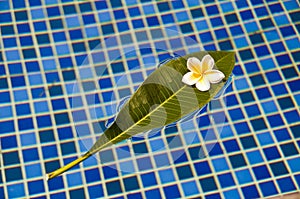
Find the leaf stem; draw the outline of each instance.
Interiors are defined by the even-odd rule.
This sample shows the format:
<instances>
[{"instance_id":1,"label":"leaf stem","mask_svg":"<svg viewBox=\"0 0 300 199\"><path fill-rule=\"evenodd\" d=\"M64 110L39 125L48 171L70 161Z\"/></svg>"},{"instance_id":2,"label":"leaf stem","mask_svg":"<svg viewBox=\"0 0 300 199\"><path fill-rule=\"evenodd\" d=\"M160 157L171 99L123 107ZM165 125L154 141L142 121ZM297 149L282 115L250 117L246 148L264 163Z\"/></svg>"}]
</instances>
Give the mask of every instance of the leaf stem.
<instances>
[{"instance_id":1,"label":"leaf stem","mask_svg":"<svg viewBox=\"0 0 300 199\"><path fill-rule=\"evenodd\" d=\"M57 176L61 175L61 174L70 169L76 165L80 163L91 156L92 154L88 152L87 153L68 164L48 174L47 175L47 180L50 180Z\"/></svg>"}]
</instances>

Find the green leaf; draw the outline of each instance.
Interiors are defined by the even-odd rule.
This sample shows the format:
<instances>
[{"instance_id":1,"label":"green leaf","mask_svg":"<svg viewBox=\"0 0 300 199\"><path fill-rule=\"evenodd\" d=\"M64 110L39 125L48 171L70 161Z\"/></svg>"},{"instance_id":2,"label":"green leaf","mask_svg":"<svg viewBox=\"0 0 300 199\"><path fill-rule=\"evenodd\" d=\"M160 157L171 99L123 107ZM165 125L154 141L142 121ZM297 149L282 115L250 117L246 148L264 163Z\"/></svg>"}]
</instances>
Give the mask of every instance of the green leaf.
<instances>
[{"instance_id":1,"label":"green leaf","mask_svg":"<svg viewBox=\"0 0 300 199\"><path fill-rule=\"evenodd\" d=\"M156 70L147 78L130 99L119 112L114 122L100 137L88 152L83 156L72 163L50 174L48 178L52 178L69 169L80 162L104 148L129 138L134 135L156 128L162 127L166 125L174 122L206 105L224 86L232 71L235 63L234 52L217 51L211 52L200 52L187 55L187 56L174 59L164 64ZM190 57L196 57L201 60L206 54L210 54L215 59L215 68L223 72L225 76L222 82L216 84L212 84L209 91L201 92L194 86L189 86L181 82L183 75L188 72L187 65L187 59Z\"/></svg>"}]
</instances>

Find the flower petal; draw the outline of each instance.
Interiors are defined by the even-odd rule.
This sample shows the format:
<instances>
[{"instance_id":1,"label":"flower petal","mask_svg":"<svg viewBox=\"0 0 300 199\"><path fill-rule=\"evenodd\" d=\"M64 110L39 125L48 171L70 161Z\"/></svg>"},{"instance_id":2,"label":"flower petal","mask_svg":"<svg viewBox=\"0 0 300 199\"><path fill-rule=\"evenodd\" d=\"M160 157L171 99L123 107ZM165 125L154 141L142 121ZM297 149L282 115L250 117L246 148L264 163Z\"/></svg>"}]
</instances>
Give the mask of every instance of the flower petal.
<instances>
[{"instance_id":1,"label":"flower petal","mask_svg":"<svg viewBox=\"0 0 300 199\"><path fill-rule=\"evenodd\" d=\"M196 84L197 89L201 91L206 91L210 89L210 84L208 79L203 76Z\"/></svg>"},{"instance_id":2,"label":"flower petal","mask_svg":"<svg viewBox=\"0 0 300 199\"><path fill-rule=\"evenodd\" d=\"M201 61L197 58L196 57L192 57L188 59L187 62L187 68L192 72L196 73L201 74L201 70L200 69L201 65Z\"/></svg>"},{"instance_id":3,"label":"flower petal","mask_svg":"<svg viewBox=\"0 0 300 199\"><path fill-rule=\"evenodd\" d=\"M188 85L193 85L195 84L200 80L201 76L201 75L193 73L194 72L189 72L185 74L182 79L182 82Z\"/></svg>"},{"instance_id":4,"label":"flower petal","mask_svg":"<svg viewBox=\"0 0 300 199\"><path fill-rule=\"evenodd\" d=\"M202 59L201 64L201 73L204 73L206 71L211 70L214 66L215 63L213 58L209 55L205 55Z\"/></svg>"},{"instance_id":5,"label":"flower petal","mask_svg":"<svg viewBox=\"0 0 300 199\"><path fill-rule=\"evenodd\" d=\"M205 78L207 78L208 79L210 83L219 83L225 76L221 71L217 70L208 70L210 71L206 71L204 74Z\"/></svg>"}]
</instances>

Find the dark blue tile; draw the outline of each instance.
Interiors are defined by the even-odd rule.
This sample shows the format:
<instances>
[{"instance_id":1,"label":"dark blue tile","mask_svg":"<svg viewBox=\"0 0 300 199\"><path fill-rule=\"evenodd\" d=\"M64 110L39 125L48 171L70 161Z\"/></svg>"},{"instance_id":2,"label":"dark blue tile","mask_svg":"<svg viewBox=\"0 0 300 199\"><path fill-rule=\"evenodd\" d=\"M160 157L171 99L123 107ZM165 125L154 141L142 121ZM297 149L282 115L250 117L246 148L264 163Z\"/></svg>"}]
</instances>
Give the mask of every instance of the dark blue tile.
<instances>
[{"instance_id":1,"label":"dark blue tile","mask_svg":"<svg viewBox=\"0 0 300 199\"><path fill-rule=\"evenodd\" d=\"M229 156L230 161L233 168L237 168L241 167L246 166L246 162L244 156L242 154L239 154L235 155Z\"/></svg>"},{"instance_id":2,"label":"dark blue tile","mask_svg":"<svg viewBox=\"0 0 300 199\"><path fill-rule=\"evenodd\" d=\"M227 24L238 23L239 21L237 16L234 12L234 14L225 15L225 17Z\"/></svg>"},{"instance_id":3,"label":"dark blue tile","mask_svg":"<svg viewBox=\"0 0 300 199\"><path fill-rule=\"evenodd\" d=\"M288 27L284 27L280 28L281 34L284 36L282 37L286 37L291 36L296 34L292 26L286 26Z\"/></svg>"},{"instance_id":4,"label":"dark blue tile","mask_svg":"<svg viewBox=\"0 0 300 199\"><path fill-rule=\"evenodd\" d=\"M259 131L262 130L267 129L266 123L265 122L263 118L259 118L251 120L251 124L253 128L255 131Z\"/></svg>"},{"instance_id":5,"label":"dark blue tile","mask_svg":"<svg viewBox=\"0 0 300 199\"><path fill-rule=\"evenodd\" d=\"M23 179L22 172L20 167L13 167L15 168L11 168L5 169L6 182L18 181L19 180Z\"/></svg>"},{"instance_id":6,"label":"dark blue tile","mask_svg":"<svg viewBox=\"0 0 300 199\"><path fill-rule=\"evenodd\" d=\"M230 27L230 30L233 36L242 35L244 34L244 32L242 28L238 25L236 26L234 26Z\"/></svg>"},{"instance_id":7,"label":"dark blue tile","mask_svg":"<svg viewBox=\"0 0 300 199\"><path fill-rule=\"evenodd\" d=\"M83 39L82 31L79 29L75 29L77 30L71 30L69 31L70 37L72 40L81 39Z\"/></svg>"},{"instance_id":8,"label":"dark blue tile","mask_svg":"<svg viewBox=\"0 0 300 199\"><path fill-rule=\"evenodd\" d=\"M79 4L80 11L83 13L92 11L92 8L90 3L88 2L84 3Z\"/></svg>"},{"instance_id":9,"label":"dark blue tile","mask_svg":"<svg viewBox=\"0 0 300 199\"><path fill-rule=\"evenodd\" d=\"M272 96L268 88L262 88L258 89L255 89L255 91L259 99L271 98L270 97Z\"/></svg>"},{"instance_id":10,"label":"dark blue tile","mask_svg":"<svg viewBox=\"0 0 300 199\"><path fill-rule=\"evenodd\" d=\"M50 42L49 35L47 34L38 34L40 35L36 35L37 40L38 44L49 44Z\"/></svg>"},{"instance_id":11,"label":"dark blue tile","mask_svg":"<svg viewBox=\"0 0 300 199\"><path fill-rule=\"evenodd\" d=\"M257 145L253 137L254 136L248 136L246 137L240 138L242 145L244 149L254 148L258 146Z\"/></svg>"},{"instance_id":12,"label":"dark blue tile","mask_svg":"<svg viewBox=\"0 0 300 199\"><path fill-rule=\"evenodd\" d=\"M18 144L17 143L16 136L14 135L10 136L2 137L1 140L1 148L4 149L17 148ZM1 126L2 128L2 123Z\"/></svg>"},{"instance_id":13,"label":"dark blue tile","mask_svg":"<svg viewBox=\"0 0 300 199\"><path fill-rule=\"evenodd\" d=\"M40 47L40 54L42 57L53 56L53 52L51 47Z\"/></svg>"},{"instance_id":14,"label":"dark blue tile","mask_svg":"<svg viewBox=\"0 0 300 199\"><path fill-rule=\"evenodd\" d=\"M228 38L228 34L226 30L227 29L218 29L220 30L215 30L215 32L217 39L221 39Z\"/></svg>"},{"instance_id":15,"label":"dark blue tile","mask_svg":"<svg viewBox=\"0 0 300 199\"><path fill-rule=\"evenodd\" d=\"M20 159L18 153L18 151L13 151L11 152L3 153L2 156L3 154L2 158L3 156L3 162L5 166L17 164L20 164Z\"/></svg>"},{"instance_id":16,"label":"dark blue tile","mask_svg":"<svg viewBox=\"0 0 300 199\"><path fill-rule=\"evenodd\" d=\"M88 25L86 24L92 24L96 23L94 16L95 15L84 15L82 16L84 24Z\"/></svg>"},{"instance_id":17,"label":"dark blue tile","mask_svg":"<svg viewBox=\"0 0 300 199\"><path fill-rule=\"evenodd\" d=\"M27 130L32 129L34 128L33 123L33 122L32 118L26 118L22 119L18 119L18 124L19 130Z\"/></svg>"},{"instance_id":18,"label":"dark blue tile","mask_svg":"<svg viewBox=\"0 0 300 199\"><path fill-rule=\"evenodd\" d=\"M286 50L282 42L280 42L282 41L271 44L270 45L273 52L274 53L285 52Z\"/></svg>"},{"instance_id":19,"label":"dark blue tile","mask_svg":"<svg viewBox=\"0 0 300 199\"><path fill-rule=\"evenodd\" d=\"M299 91L300 90L299 83L300 85L300 80L296 80L288 82L289 87L292 91L293 92Z\"/></svg>"},{"instance_id":20,"label":"dark blue tile","mask_svg":"<svg viewBox=\"0 0 300 199\"><path fill-rule=\"evenodd\" d=\"M101 26L103 34L105 35L109 34L113 34L115 32L113 27L112 24L105 24L107 25L103 25Z\"/></svg>"},{"instance_id":21,"label":"dark blue tile","mask_svg":"<svg viewBox=\"0 0 300 199\"><path fill-rule=\"evenodd\" d=\"M56 145L49 145L51 146L46 146L42 147L43 158L45 159L57 157L58 155L58 154L57 150ZM60 167L58 162L51 162L48 164L46 164L46 167L47 173L52 171L58 168L59 167Z\"/></svg>"},{"instance_id":22,"label":"dark blue tile","mask_svg":"<svg viewBox=\"0 0 300 199\"><path fill-rule=\"evenodd\" d=\"M41 144L42 143L51 142L55 141L53 130L46 130L42 131L39 131L39 136Z\"/></svg>"},{"instance_id":23,"label":"dark blue tile","mask_svg":"<svg viewBox=\"0 0 300 199\"><path fill-rule=\"evenodd\" d=\"M268 160L272 160L276 159L281 158L280 154L277 148L275 147L271 147L267 148L264 148L263 150L265 155L267 159Z\"/></svg>"},{"instance_id":24,"label":"dark blue tile","mask_svg":"<svg viewBox=\"0 0 300 199\"><path fill-rule=\"evenodd\" d=\"M108 8L107 3L108 2L102 1L97 1L93 2L95 3L97 10L105 9Z\"/></svg>"},{"instance_id":25,"label":"dark blue tile","mask_svg":"<svg viewBox=\"0 0 300 199\"><path fill-rule=\"evenodd\" d=\"M204 175L212 173L210 166L207 161L202 162L196 163L195 162L194 166L196 170L198 176L203 175Z\"/></svg>"},{"instance_id":26,"label":"dark blue tile","mask_svg":"<svg viewBox=\"0 0 300 199\"><path fill-rule=\"evenodd\" d=\"M254 48L256 53L259 57L263 56L270 55L270 53L269 49L265 46L258 46L260 47L256 47Z\"/></svg>"},{"instance_id":27,"label":"dark blue tile","mask_svg":"<svg viewBox=\"0 0 300 199\"><path fill-rule=\"evenodd\" d=\"M288 171L284 163L285 162L280 161L282 162L271 163L270 166L272 171L274 175L275 176L279 176L283 175L288 174Z\"/></svg>"},{"instance_id":28,"label":"dark blue tile","mask_svg":"<svg viewBox=\"0 0 300 199\"><path fill-rule=\"evenodd\" d=\"M237 108L229 110L229 112L231 119L235 121L236 120L240 120L246 117L244 116L242 110L240 108Z\"/></svg>"},{"instance_id":29,"label":"dark blue tile","mask_svg":"<svg viewBox=\"0 0 300 199\"><path fill-rule=\"evenodd\" d=\"M207 5L206 10L209 16L210 15L214 15L219 13L218 7L215 5L210 5L212 6L208 6Z\"/></svg>"},{"instance_id":30,"label":"dark blue tile","mask_svg":"<svg viewBox=\"0 0 300 199\"><path fill-rule=\"evenodd\" d=\"M146 18L147 20L148 27L149 25L150 27L153 26L158 26L159 24L158 18L155 16L151 16L153 17L148 17Z\"/></svg>"},{"instance_id":31,"label":"dark blue tile","mask_svg":"<svg viewBox=\"0 0 300 199\"><path fill-rule=\"evenodd\" d=\"M137 177L135 176L131 177L125 178L123 180L126 192L127 191L131 191L135 190L140 189L140 188Z\"/></svg>"},{"instance_id":32,"label":"dark blue tile","mask_svg":"<svg viewBox=\"0 0 300 199\"><path fill-rule=\"evenodd\" d=\"M298 73L295 68L296 67L288 67L290 68L286 68L282 69L283 74L286 80L287 79L298 77Z\"/></svg>"},{"instance_id":33,"label":"dark blue tile","mask_svg":"<svg viewBox=\"0 0 300 199\"><path fill-rule=\"evenodd\" d=\"M217 190L218 188L215 181L213 177L206 177L208 178L201 179L199 180L203 191L205 192L214 191L212 190Z\"/></svg>"},{"instance_id":34,"label":"dark blue tile","mask_svg":"<svg viewBox=\"0 0 300 199\"><path fill-rule=\"evenodd\" d=\"M145 187L153 186L157 184L156 178L154 173L145 173L147 174L142 174L141 177L144 188Z\"/></svg>"},{"instance_id":35,"label":"dark blue tile","mask_svg":"<svg viewBox=\"0 0 300 199\"><path fill-rule=\"evenodd\" d=\"M7 78L0 78L0 89L8 89L8 85Z\"/></svg>"},{"instance_id":36,"label":"dark blue tile","mask_svg":"<svg viewBox=\"0 0 300 199\"><path fill-rule=\"evenodd\" d=\"M129 29L128 23L125 21L126 22L121 22L117 23L117 25L119 32L122 32L130 30Z\"/></svg>"},{"instance_id":37,"label":"dark blue tile","mask_svg":"<svg viewBox=\"0 0 300 199\"><path fill-rule=\"evenodd\" d=\"M18 12L14 12L16 21L24 21L28 20L28 16L26 11L16 11Z\"/></svg>"},{"instance_id":38,"label":"dark blue tile","mask_svg":"<svg viewBox=\"0 0 300 199\"><path fill-rule=\"evenodd\" d=\"M58 29L63 29L64 27L63 28L63 23L61 19L52 19L54 20L50 20L50 25L51 29L55 30Z\"/></svg>"},{"instance_id":39,"label":"dark blue tile","mask_svg":"<svg viewBox=\"0 0 300 199\"><path fill-rule=\"evenodd\" d=\"M250 129L247 123L245 122L241 122L239 123L235 123L234 125L236 130L239 134L243 134L251 132L250 131Z\"/></svg>"},{"instance_id":40,"label":"dark blue tile","mask_svg":"<svg viewBox=\"0 0 300 199\"><path fill-rule=\"evenodd\" d=\"M218 179L222 188L225 188L230 186L234 186L235 184L234 180L231 173L227 173L219 175L218 174Z\"/></svg>"},{"instance_id":41,"label":"dark blue tile","mask_svg":"<svg viewBox=\"0 0 300 199\"><path fill-rule=\"evenodd\" d=\"M3 23L12 22L12 20L11 13L0 13L0 23Z\"/></svg>"},{"instance_id":42,"label":"dark blue tile","mask_svg":"<svg viewBox=\"0 0 300 199\"><path fill-rule=\"evenodd\" d=\"M12 25L5 25L0 27L1 29L1 34L4 35L11 35L15 34L14 29Z\"/></svg>"},{"instance_id":43,"label":"dark blue tile","mask_svg":"<svg viewBox=\"0 0 300 199\"><path fill-rule=\"evenodd\" d=\"M112 13L114 13L114 16L116 20L127 18L126 17L124 10L116 10Z\"/></svg>"},{"instance_id":44,"label":"dark blue tile","mask_svg":"<svg viewBox=\"0 0 300 199\"><path fill-rule=\"evenodd\" d=\"M62 176L57 176L59 177L54 178L51 180L47 181L48 185L50 191L62 189L64 188L63 179L62 181Z\"/></svg>"},{"instance_id":45,"label":"dark blue tile","mask_svg":"<svg viewBox=\"0 0 300 199\"><path fill-rule=\"evenodd\" d=\"M30 6L34 7L35 6L41 6L42 5L40 0L29 0L29 2Z\"/></svg>"},{"instance_id":46,"label":"dark blue tile","mask_svg":"<svg viewBox=\"0 0 300 199\"><path fill-rule=\"evenodd\" d=\"M191 24L189 23L184 24L180 25L181 32L184 33L184 34L193 32L193 29Z\"/></svg>"},{"instance_id":47,"label":"dark blue tile","mask_svg":"<svg viewBox=\"0 0 300 199\"><path fill-rule=\"evenodd\" d=\"M142 194L140 193L131 193L127 195L127 198L130 199L143 199Z\"/></svg>"},{"instance_id":48,"label":"dark blue tile","mask_svg":"<svg viewBox=\"0 0 300 199\"><path fill-rule=\"evenodd\" d=\"M162 18L163 23L166 24L173 23L174 22L174 18L172 14L165 14L167 15L163 15Z\"/></svg>"},{"instance_id":49,"label":"dark blue tile","mask_svg":"<svg viewBox=\"0 0 300 199\"><path fill-rule=\"evenodd\" d=\"M93 169L90 169L85 171L85 175L87 183L95 182L99 182L101 180L100 177L99 169L97 168Z\"/></svg>"},{"instance_id":50,"label":"dark blue tile","mask_svg":"<svg viewBox=\"0 0 300 199\"><path fill-rule=\"evenodd\" d=\"M85 198L85 192L83 188L80 188L76 189L70 190L69 194L70 198Z\"/></svg>"},{"instance_id":51,"label":"dark blue tile","mask_svg":"<svg viewBox=\"0 0 300 199\"><path fill-rule=\"evenodd\" d=\"M158 3L157 5L159 12L165 12L170 10L170 6L169 6L168 2L160 2L162 3Z\"/></svg>"},{"instance_id":52,"label":"dark blue tile","mask_svg":"<svg viewBox=\"0 0 300 199\"><path fill-rule=\"evenodd\" d=\"M12 2L13 8L25 8L26 7L25 2L24 0L20 0L18 1L14 1Z\"/></svg>"},{"instance_id":53,"label":"dark blue tile","mask_svg":"<svg viewBox=\"0 0 300 199\"><path fill-rule=\"evenodd\" d=\"M284 55L276 56L276 59L277 61L281 66L291 64L291 60L289 56L286 54Z\"/></svg>"},{"instance_id":54,"label":"dark blue tile","mask_svg":"<svg viewBox=\"0 0 300 199\"><path fill-rule=\"evenodd\" d=\"M180 193L177 185L170 185L163 188L163 189L166 196L168 196L168 198L181 198L181 194Z\"/></svg>"},{"instance_id":55,"label":"dark blue tile","mask_svg":"<svg viewBox=\"0 0 300 199\"><path fill-rule=\"evenodd\" d=\"M204 43L212 41L213 39L211 32L203 32L205 33L200 33L199 35L202 42Z\"/></svg>"},{"instance_id":56,"label":"dark blue tile","mask_svg":"<svg viewBox=\"0 0 300 199\"><path fill-rule=\"evenodd\" d=\"M236 151L240 151L240 149L236 140L227 140L229 141L224 141L223 143L225 148L228 153Z\"/></svg>"},{"instance_id":57,"label":"dark blue tile","mask_svg":"<svg viewBox=\"0 0 300 199\"><path fill-rule=\"evenodd\" d=\"M140 11L138 7L134 7L132 8L128 8L129 14L132 18L133 17L141 15Z\"/></svg>"},{"instance_id":58,"label":"dark blue tile","mask_svg":"<svg viewBox=\"0 0 300 199\"><path fill-rule=\"evenodd\" d=\"M92 185L94 186L89 186L88 189L89 197L92 198L99 198L104 196L102 185Z\"/></svg>"},{"instance_id":59,"label":"dark blue tile","mask_svg":"<svg viewBox=\"0 0 300 199\"><path fill-rule=\"evenodd\" d=\"M259 194L257 189L255 185L251 185L249 186L243 187L242 190L243 194L246 199L259 198L260 198L260 194Z\"/></svg>"},{"instance_id":60,"label":"dark blue tile","mask_svg":"<svg viewBox=\"0 0 300 199\"><path fill-rule=\"evenodd\" d=\"M54 17L62 15L61 14L59 10L59 7L48 7L47 10L48 17Z\"/></svg>"},{"instance_id":61,"label":"dark blue tile","mask_svg":"<svg viewBox=\"0 0 300 199\"><path fill-rule=\"evenodd\" d=\"M288 144L284 144L280 145L280 147L285 157L296 155L298 154L296 146L295 147L294 143L286 143Z\"/></svg>"},{"instance_id":62,"label":"dark blue tile","mask_svg":"<svg viewBox=\"0 0 300 199\"><path fill-rule=\"evenodd\" d=\"M236 4L238 8L243 8L247 7L248 9L249 6L247 1L235 1L235 5Z\"/></svg>"},{"instance_id":63,"label":"dark blue tile","mask_svg":"<svg viewBox=\"0 0 300 199\"><path fill-rule=\"evenodd\" d=\"M193 177L193 175L191 169L189 165L185 165L185 166L176 167L176 169L178 176L180 180L185 179L187 179Z\"/></svg>"},{"instance_id":64,"label":"dark blue tile","mask_svg":"<svg viewBox=\"0 0 300 199\"><path fill-rule=\"evenodd\" d=\"M62 155L66 155L76 153L76 147L74 142L66 142L68 143L63 143L59 146L61 146L61 149Z\"/></svg>"},{"instance_id":65,"label":"dark blue tile","mask_svg":"<svg viewBox=\"0 0 300 199\"><path fill-rule=\"evenodd\" d=\"M286 109L290 108L295 107L295 106L291 98L289 97L282 97L284 98L279 98L277 99L281 109L285 110Z\"/></svg>"},{"instance_id":66,"label":"dark blue tile","mask_svg":"<svg viewBox=\"0 0 300 199\"><path fill-rule=\"evenodd\" d=\"M36 148L32 148L34 149L27 149L22 151L23 157L24 162L28 162L35 161L39 160L39 156L38 152Z\"/></svg>"},{"instance_id":67,"label":"dark blue tile","mask_svg":"<svg viewBox=\"0 0 300 199\"><path fill-rule=\"evenodd\" d=\"M275 185L273 181L267 181L269 182L264 182L259 184L259 186L261 190L264 197L265 197L277 194L279 192L276 189Z\"/></svg>"},{"instance_id":68,"label":"dark blue tile","mask_svg":"<svg viewBox=\"0 0 300 199\"><path fill-rule=\"evenodd\" d=\"M76 10L75 5L64 5L63 8L65 16L66 15L70 14L74 14L77 13Z\"/></svg>"},{"instance_id":69,"label":"dark blue tile","mask_svg":"<svg viewBox=\"0 0 300 199\"><path fill-rule=\"evenodd\" d=\"M289 124L296 123L299 121L300 121L300 119L299 112L298 112L295 110L291 111L289 111L284 113L285 118Z\"/></svg>"},{"instance_id":70,"label":"dark blue tile","mask_svg":"<svg viewBox=\"0 0 300 199\"><path fill-rule=\"evenodd\" d=\"M17 47L17 45L16 38L3 38L4 47L8 48L13 47Z\"/></svg>"},{"instance_id":71,"label":"dark blue tile","mask_svg":"<svg viewBox=\"0 0 300 199\"><path fill-rule=\"evenodd\" d=\"M118 172L115 168L115 166L104 166L103 169L105 179L109 179L111 178L118 177Z\"/></svg>"},{"instance_id":72,"label":"dark blue tile","mask_svg":"<svg viewBox=\"0 0 300 199\"><path fill-rule=\"evenodd\" d=\"M110 3L113 8L122 7L123 5L121 0L111 0Z\"/></svg>"},{"instance_id":73,"label":"dark blue tile","mask_svg":"<svg viewBox=\"0 0 300 199\"><path fill-rule=\"evenodd\" d=\"M55 114L55 121L57 125L69 124L70 121L67 113L57 113L59 114Z\"/></svg>"},{"instance_id":74,"label":"dark blue tile","mask_svg":"<svg viewBox=\"0 0 300 199\"><path fill-rule=\"evenodd\" d=\"M269 7L272 13L284 12L282 11L284 11L280 3L276 3L276 4L269 5Z\"/></svg>"},{"instance_id":75,"label":"dark blue tile","mask_svg":"<svg viewBox=\"0 0 300 199\"><path fill-rule=\"evenodd\" d=\"M266 7L257 7L259 8L255 8L255 12L258 17L270 16L268 15L270 15Z\"/></svg>"},{"instance_id":76,"label":"dark blue tile","mask_svg":"<svg viewBox=\"0 0 300 199\"><path fill-rule=\"evenodd\" d=\"M147 147L145 143L138 143L133 145L133 149L136 155L137 154L143 154L148 153Z\"/></svg>"},{"instance_id":77,"label":"dark blue tile","mask_svg":"<svg viewBox=\"0 0 300 199\"><path fill-rule=\"evenodd\" d=\"M247 50L240 50L239 53L240 55L242 60L244 61L249 60L254 58L252 51L249 49L245 49Z\"/></svg>"},{"instance_id":78,"label":"dark blue tile","mask_svg":"<svg viewBox=\"0 0 300 199\"><path fill-rule=\"evenodd\" d=\"M267 117L269 122L272 127L276 127L284 125L284 123L280 115L272 115L274 116L269 116Z\"/></svg>"},{"instance_id":79,"label":"dark blue tile","mask_svg":"<svg viewBox=\"0 0 300 199\"><path fill-rule=\"evenodd\" d=\"M279 187L281 191L281 192L285 193L283 192L288 192L296 190L296 188L291 178L292 177L284 177L286 178L278 179L277 181L279 185Z\"/></svg>"},{"instance_id":80,"label":"dark blue tile","mask_svg":"<svg viewBox=\"0 0 300 199\"><path fill-rule=\"evenodd\" d=\"M115 180L117 181L106 182L106 186L108 194L109 195L113 195L115 194L122 193L122 190L121 185L119 180Z\"/></svg>"}]
</instances>

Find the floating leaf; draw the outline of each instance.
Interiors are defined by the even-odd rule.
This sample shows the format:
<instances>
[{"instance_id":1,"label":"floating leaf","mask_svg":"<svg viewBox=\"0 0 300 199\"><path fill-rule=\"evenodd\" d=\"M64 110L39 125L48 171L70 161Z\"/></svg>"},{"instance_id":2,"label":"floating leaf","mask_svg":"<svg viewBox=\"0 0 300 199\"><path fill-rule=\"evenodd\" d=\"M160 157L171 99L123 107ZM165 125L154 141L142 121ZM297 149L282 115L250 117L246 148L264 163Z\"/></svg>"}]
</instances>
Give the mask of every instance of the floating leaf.
<instances>
[{"instance_id":1,"label":"floating leaf","mask_svg":"<svg viewBox=\"0 0 300 199\"><path fill-rule=\"evenodd\" d=\"M209 102L223 87L229 78L235 63L234 52L217 51L215 52L201 52L190 54L186 56L177 58L164 63L147 78L130 99L122 108L118 114L114 122L100 137L97 141L86 154L65 166L49 174L48 177L50 179L61 174L104 148L129 138L134 135L151 130L155 128L159 128L174 122L191 113L201 108ZM215 68L223 72L225 78L220 83L212 84L209 90L204 92L199 91L195 86L189 86L181 82L183 75L188 72L187 65L187 59L191 57L196 57L200 60L208 53L215 61Z\"/></svg>"}]
</instances>

